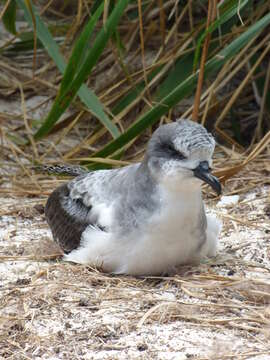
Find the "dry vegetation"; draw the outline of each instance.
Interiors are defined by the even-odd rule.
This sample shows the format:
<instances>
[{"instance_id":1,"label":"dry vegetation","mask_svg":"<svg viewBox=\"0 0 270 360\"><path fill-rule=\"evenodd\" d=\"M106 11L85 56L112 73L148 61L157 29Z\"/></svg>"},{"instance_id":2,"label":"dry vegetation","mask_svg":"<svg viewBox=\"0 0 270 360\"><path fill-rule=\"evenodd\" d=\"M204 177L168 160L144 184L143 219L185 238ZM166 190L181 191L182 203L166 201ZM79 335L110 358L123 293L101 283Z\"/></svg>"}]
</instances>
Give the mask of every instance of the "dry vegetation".
<instances>
[{"instance_id":1,"label":"dry vegetation","mask_svg":"<svg viewBox=\"0 0 270 360\"><path fill-rule=\"evenodd\" d=\"M269 359L270 349L270 288L269 275L270 271L269 176L270 171L267 154L257 159L256 166L250 164L237 178L227 181L225 195L239 194L239 201L234 204L208 199L208 205L224 222L218 256L195 267L183 267L173 276L140 278L106 275L87 267L65 263L58 259L59 250L53 245L43 214L43 206L47 193L60 182L42 175L34 178L41 185L39 190L29 189L27 178L14 176L12 189L7 198L5 188L1 189L0 257L1 295L0 308L0 357L10 359L168 359ZM218 156L223 152L219 149Z\"/></svg>"},{"instance_id":2,"label":"dry vegetation","mask_svg":"<svg viewBox=\"0 0 270 360\"><path fill-rule=\"evenodd\" d=\"M206 198L209 209L217 214L224 222L218 256L195 267L182 267L174 276L142 278L105 275L94 269L62 262L50 236L43 212L47 197L53 189L65 180L32 171L33 164L78 163L119 166L140 160L143 155L146 141L152 132L151 126L138 132L123 145L126 151L121 158L112 156L101 157L99 152L113 137L107 127L102 127L93 112L77 99L50 130L49 135L39 141L33 136L44 122L54 100L61 78L55 64L44 49L26 51L24 39L6 33L1 27L0 84L0 299L0 358L9 359L245 359L270 360L270 180L270 146L269 83L270 79L269 46L269 25L222 66L217 73L207 75L203 86L198 119L216 134L218 144L215 155L215 172L225 183L224 190L225 200L221 201L210 194ZM176 1L147 1L148 6L132 20L125 15L121 21L116 39L110 41L92 71L88 83L98 97L111 121L121 133L159 103L164 93L175 88L177 81L174 71L179 60L191 54L193 60L198 33L201 29L200 14L207 15L207 4L203 0L197 9L189 0L183 7L176 7ZM58 2L47 2L43 8L40 0L38 9L53 26L62 51L68 60L71 46L85 24L87 12L94 1L79 1L67 8L61 8ZM229 31L220 33L210 39L209 58L215 56L240 34L270 11L269 1L261 1L250 16L242 14L244 25L238 23ZM194 97L185 93L176 105L157 119L159 123L168 122L180 116L192 117ZM121 100L143 81L147 84L122 108ZM19 15L16 25L23 33L27 23ZM137 8L137 2L128 6L128 12L133 13ZM217 37L219 45L212 50L211 45ZM151 74L161 63L165 65L155 74ZM109 15L105 11L102 22ZM17 43L24 47L20 51ZM100 29L101 21L95 31Z\"/></svg>"}]
</instances>

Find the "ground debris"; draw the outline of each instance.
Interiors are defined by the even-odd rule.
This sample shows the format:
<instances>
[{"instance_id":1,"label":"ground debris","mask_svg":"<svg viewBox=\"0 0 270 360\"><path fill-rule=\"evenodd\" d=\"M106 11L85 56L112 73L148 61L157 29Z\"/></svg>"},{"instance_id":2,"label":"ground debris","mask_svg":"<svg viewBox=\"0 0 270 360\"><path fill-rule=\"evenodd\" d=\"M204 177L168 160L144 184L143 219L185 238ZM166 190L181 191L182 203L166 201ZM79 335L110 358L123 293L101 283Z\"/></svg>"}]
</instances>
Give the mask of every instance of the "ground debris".
<instances>
[{"instance_id":1,"label":"ground debris","mask_svg":"<svg viewBox=\"0 0 270 360\"><path fill-rule=\"evenodd\" d=\"M270 353L269 341L270 335L270 264L269 219L267 213L270 186L262 185L241 193L237 201L218 202L212 198L207 200L208 209L223 220L223 228L217 258L203 261L199 266L187 266L179 268L176 274L163 277L151 277L111 276L85 266L62 262L60 249L51 241L51 236L43 214L45 199L41 188L41 195L33 197L16 195L1 198L0 238L0 358L20 359L24 358L47 359L193 359L269 359ZM237 192L237 179L228 181L224 195L228 197ZM247 175L257 182L260 177L260 167L248 168ZM49 181L52 189L57 185Z\"/></svg>"}]
</instances>

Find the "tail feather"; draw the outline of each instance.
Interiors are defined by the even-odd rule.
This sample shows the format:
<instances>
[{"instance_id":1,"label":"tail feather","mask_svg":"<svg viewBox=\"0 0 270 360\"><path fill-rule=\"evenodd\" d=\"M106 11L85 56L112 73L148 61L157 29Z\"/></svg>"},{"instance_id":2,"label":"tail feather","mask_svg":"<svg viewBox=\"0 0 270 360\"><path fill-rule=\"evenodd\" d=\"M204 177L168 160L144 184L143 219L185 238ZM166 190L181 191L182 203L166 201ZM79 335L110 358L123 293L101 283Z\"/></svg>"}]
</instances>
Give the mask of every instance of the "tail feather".
<instances>
[{"instance_id":1,"label":"tail feather","mask_svg":"<svg viewBox=\"0 0 270 360\"><path fill-rule=\"evenodd\" d=\"M80 175L86 174L88 171L80 166L72 165L41 165L33 168L35 170L47 173L49 174L64 175L76 177Z\"/></svg>"}]
</instances>

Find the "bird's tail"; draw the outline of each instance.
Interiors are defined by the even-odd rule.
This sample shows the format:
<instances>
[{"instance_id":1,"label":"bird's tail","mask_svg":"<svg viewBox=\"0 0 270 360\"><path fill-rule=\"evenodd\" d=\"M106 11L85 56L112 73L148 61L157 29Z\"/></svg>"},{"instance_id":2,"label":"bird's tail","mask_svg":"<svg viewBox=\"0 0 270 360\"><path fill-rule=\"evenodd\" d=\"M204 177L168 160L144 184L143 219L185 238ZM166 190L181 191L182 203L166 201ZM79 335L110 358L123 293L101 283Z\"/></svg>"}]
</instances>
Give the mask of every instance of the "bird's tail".
<instances>
[{"instance_id":1,"label":"bird's tail","mask_svg":"<svg viewBox=\"0 0 270 360\"><path fill-rule=\"evenodd\" d=\"M88 172L86 169L80 166L72 165L41 165L39 166L33 167L33 170L43 172L50 174L61 175L73 176L74 177L85 174Z\"/></svg>"}]
</instances>

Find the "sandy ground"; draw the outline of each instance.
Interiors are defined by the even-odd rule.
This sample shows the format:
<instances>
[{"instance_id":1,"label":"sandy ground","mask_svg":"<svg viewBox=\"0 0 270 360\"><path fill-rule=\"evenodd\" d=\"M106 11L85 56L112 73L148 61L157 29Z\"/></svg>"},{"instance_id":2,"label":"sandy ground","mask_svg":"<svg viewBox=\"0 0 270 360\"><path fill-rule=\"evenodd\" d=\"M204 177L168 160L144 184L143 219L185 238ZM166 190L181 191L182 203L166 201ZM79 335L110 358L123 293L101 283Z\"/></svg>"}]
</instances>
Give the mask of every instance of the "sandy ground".
<instances>
[{"instance_id":1,"label":"sandy ground","mask_svg":"<svg viewBox=\"0 0 270 360\"><path fill-rule=\"evenodd\" d=\"M54 257L58 250L51 241L50 233L42 212L46 197L19 197L15 193L0 197L0 357L4 359L204 359L248 359L265 360L270 358L270 226L269 185L255 186L250 191L242 191L239 196L232 196L234 185L240 180L236 179L225 188L223 199L208 199L208 207L221 218L224 224L220 241L218 257L204 261L198 266L181 268L175 276L139 278L107 275L86 267L62 262ZM248 173L254 180L266 175L253 170Z\"/></svg>"}]
</instances>

